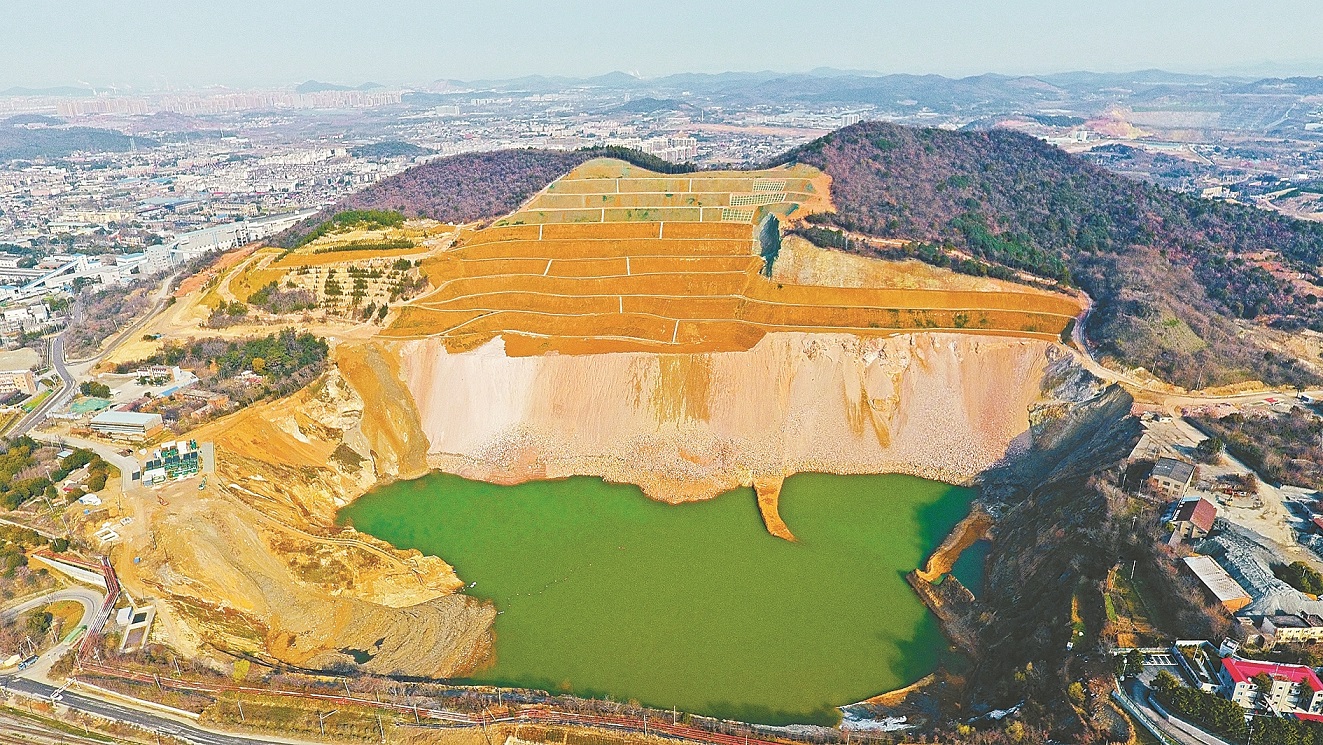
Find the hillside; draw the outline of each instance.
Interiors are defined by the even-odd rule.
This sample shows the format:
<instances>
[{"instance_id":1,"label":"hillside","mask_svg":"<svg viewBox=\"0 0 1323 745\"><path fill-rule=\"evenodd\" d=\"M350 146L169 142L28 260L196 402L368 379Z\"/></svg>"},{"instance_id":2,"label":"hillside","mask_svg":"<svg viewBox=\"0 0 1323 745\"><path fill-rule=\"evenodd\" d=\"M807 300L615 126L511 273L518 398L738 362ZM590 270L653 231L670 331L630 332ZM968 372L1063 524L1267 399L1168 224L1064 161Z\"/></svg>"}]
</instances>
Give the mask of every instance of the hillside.
<instances>
[{"instance_id":1,"label":"hillside","mask_svg":"<svg viewBox=\"0 0 1323 745\"><path fill-rule=\"evenodd\" d=\"M513 211L544 187L590 159L598 157L613 157L663 174L686 173L695 170L692 166L677 164L626 147L608 146L568 151L518 149L450 156L414 167L342 199L337 203L276 236L270 243L287 248L292 247L315 226L346 210L394 210L410 217L426 217L443 223L458 224L495 218Z\"/></svg>"},{"instance_id":2,"label":"hillside","mask_svg":"<svg viewBox=\"0 0 1323 745\"><path fill-rule=\"evenodd\" d=\"M592 159L558 179L517 211L464 238L461 245L422 261L421 269L434 291L405 303L385 335L402 338L444 337L449 351L479 348L499 335L511 356L639 351L669 354L749 350L771 332L851 333L861 336L892 335L896 329L1001 334L1054 341L1082 309L1074 297L999 287L993 292L960 292L949 286L930 289L898 288L888 282L863 282L849 287L798 283L775 268L781 248L777 226L793 212L818 212L829 208L829 184L821 172L806 165L765 171L707 171L667 176L613 158ZM764 247L760 224L778 239ZM833 252L824 265L856 258Z\"/></svg>"},{"instance_id":3,"label":"hillside","mask_svg":"<svg viewBox=\"0 0 1323 745\"><path fill-rule=\"evenodd\" d=\"M135 147L144 148L155 147L158 143L150 138L133 138L115 130L85 127L56 127L30 128L22 126L23 120L15 118L0 124L0 161L17 159L62 158L79 151L98 152L126 152Z\"/></svg>"},{"instance_id":4,"label":"hillside","mask_svg":"<svg viewBox=\"0 0 1323 745\"><path fill-rule=\"evenodd\" d=\"M1244 206L1203 200L1124 178L1023 134L1003 130L956 132L868 122L845 128L781 156L771 166L800 162L830 174L836 213L811 215L810 221L874 237L906 239L959 248L981 259L1081 287L1096 301L1085 332L1101 354L1125 366L1146 368L1166 380L1188 388L1216 386L1257 379L1273 385L1317 383L1317 369L1263 345L1260 335L1245 335L1245 322L1284 330L1323 329L1323 281L1317 268L1323 260L1323 226ZM318 222L347 209L388 209L454 224L494 218L512 211L539 190L596 155L610 155L658 172L677 173L693 170L620 148L560 152L520 150L453 156L415 167L349 197L277 238L277 245L292 246ZM877 251L852 240L846 249L871 255Z\"/></svg>"},{"instance_id":5,"label":"hillside","mask_svg":"<svg viewBox=\"0 0 1323 745\"><path fill-rule=\"evenodd\" d=\"M271 242L282 247L292 247L314 226L345 210L395 210L409 217L426 217L447 223L462 223L498 216L512 211L544 186L594 156L581 151L549 151L520 149L485 153L472 153L443 158L407 170L342 199L331 207L276 236Z\"/></svg>"},{"instance_id":6,"label":"hillside","mask_svg":"<svg viewBox=\"0 0 1323 745\"><path fill-rule=\"evenodd\" d=\"M1253 208L1198 199L1125 179L1025 135L1008 131L953 132L869 122L845 128L784 155L776 163L798 162L815 166L832 176L836 214L817 217L829 225L878 237L907 238L960 247L979 257L1042 275L1075 282L1098 302L1086 330L1091 340L1124 364L1142 366L1175 383L1188 386L1225 384L1253 377L1276 384L1317 380L1313 372L1241 339L1234 319L1250 320L1288 330L1323 327L1323 306L1308 295L1323 296L1317 268L1323 257L1323 225L1298 221Z\"/></svg>"}]
</instances>

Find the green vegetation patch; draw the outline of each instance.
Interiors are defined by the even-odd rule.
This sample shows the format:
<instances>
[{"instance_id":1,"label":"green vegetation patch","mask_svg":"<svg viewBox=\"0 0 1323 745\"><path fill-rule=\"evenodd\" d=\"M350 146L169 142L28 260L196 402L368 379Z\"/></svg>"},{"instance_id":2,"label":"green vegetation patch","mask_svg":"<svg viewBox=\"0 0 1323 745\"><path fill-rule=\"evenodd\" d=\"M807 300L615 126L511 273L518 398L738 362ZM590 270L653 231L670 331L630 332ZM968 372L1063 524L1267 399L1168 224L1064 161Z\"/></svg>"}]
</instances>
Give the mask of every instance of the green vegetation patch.
<instances>
[{"instance_id":1,"label":"green vegetation patch","mask_svg":"<svg viewBox=\"0 0 1323 745\"><path fill-rule=\"evenodd\" d=\"M394 239L381 241L356 241L338 245L319 248L315 250L313 254L321 254L352 251L384 251L416 248L415 242L409 239Z\"/></svg>"},{"instance_id":2,"label":"green vegetation patch","mask_svg":"<svg viewBox=\"0 0 1323 745\"><path fill-rule=\"evenodd\" d=\"M233 403L248 404L270 397L282 397L300 389L320 375L325 369L329 348L325 340L310 333L297 333L291 329L286 329L277 334L238 340L209 338L192 341L186 344L169 343L159 352L143 360L120 363L115 371L123 373L149 365L178 365L194 372L206 389L226 394ZM257 375L257 382L247 382L238 378L245 370Z\"/></svg>"},{"instance_id":3,"label":"green vegetation patch","mask_svg":"<svg viewBox=\"0 0 1323 745\"><path fill-rule=\"evenodd\" d=\"M337 213L319 225L298 241L295 247L306 245L323 236L356 228L369 229L382 229L403 226L406 217L399 212L391 210L365 209L363 210L348 210Z\"/></svg>"},{"instance_id":4,"label":"green vegetation patch","mask_svg":"<svg viewBox=\"0 0 1323 745\"><path fill-rule=\"evenodd\" d=\"M1323 575L1302 561L1297 561L1287 565L1276 565L1271 568L1275 576L1300 591L1314 595L1323 595Z\"/></svg>"}]
</instances>

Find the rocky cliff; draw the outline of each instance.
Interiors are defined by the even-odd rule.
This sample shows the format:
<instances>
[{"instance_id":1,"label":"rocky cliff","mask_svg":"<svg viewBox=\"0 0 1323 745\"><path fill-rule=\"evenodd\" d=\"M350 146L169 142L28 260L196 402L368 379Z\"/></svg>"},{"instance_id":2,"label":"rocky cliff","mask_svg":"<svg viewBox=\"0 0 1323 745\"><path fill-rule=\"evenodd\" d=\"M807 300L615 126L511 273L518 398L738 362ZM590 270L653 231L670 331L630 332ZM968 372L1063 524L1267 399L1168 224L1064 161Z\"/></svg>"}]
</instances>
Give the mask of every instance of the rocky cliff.
<instances>
[{"instance_id":1,"label":"rocky cliff","mask_svg":"<svg viewBox=\"0 0 1323 745\"><path fill-rule=\"evenodd\" d=\"M451 354L439 340L401 341L393 349L427 441L429 466L472 478L500 482L587 475L640 485L651 497L670 502L709 498L738 485L773 483L794 472L873 473L895 471L966 485L989 467L1028 445L1031 409L1044 404L1046 371L1070 356L1060 346L1043 341L959 334L921 333L880 338L784 333L770 335L749 351L686 355L626 353L576 356L508 357L498 340L472 352Z\"/></svg>"}]
</instances>

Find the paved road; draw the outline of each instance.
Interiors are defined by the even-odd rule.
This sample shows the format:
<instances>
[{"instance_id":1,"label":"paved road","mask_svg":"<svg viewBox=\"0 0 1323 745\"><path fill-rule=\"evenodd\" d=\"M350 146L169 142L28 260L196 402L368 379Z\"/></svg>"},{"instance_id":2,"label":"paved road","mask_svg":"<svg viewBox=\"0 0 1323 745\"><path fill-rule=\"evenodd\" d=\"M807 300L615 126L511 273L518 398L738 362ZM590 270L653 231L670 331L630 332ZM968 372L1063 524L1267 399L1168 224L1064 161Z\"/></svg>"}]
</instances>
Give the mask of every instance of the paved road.
<instances>
[{"instance_id":1,"label":"paved road","mask_svg":"<svg viewBox=\"0 0 1323 745\"><path fill-rule=\"evenodd\" d=\"M50 356L54 371L63 382L62 387L20 421L9 433L9 437L17 437L27 433L42 423L47 415L64 407L76 394L76 377L66 366L71 362L65 358L64 330L52 338ZM105 351L86 360L77 361L78 364L94 363L114 349L127 338L138 331L161 312L167 305L170 295L169 291L178 273L164 279L157 291L156 301L146 314L111 338L104 346Z\"/></svg>"},{"instance_id":2,"label":"paved road","mask_svg":"<svg viewBox=\"0 0 1323 745\"><path fill-rule=\"evenodd\" d=\"M27 601L10 608L0 610L0 617L9 618L48 604L61 601L74 601L80 603L84 609L83 621L88 620L88 616L95 613L104 600L104 595L90 589L79 587L68 587Z\"/></svg>"},{"instance_id":3,"label":"paved road","mask_svg":"<svg viewBox=\"0 0 1323 745\"><path fill-rule=\"evenodd\" d=\"M104 718L132 724L163 735L173 736L198 745L253 745L257 743L272 743L276 740L216 733L160 715L138 710L124 705L113 703L70 691L64 691L59 703L71 709L96 715ZM0 678L0 685L9 689L48 700L58 690L54 686L20 677Z\"/></svg>"},{"instance_id":4,"label":"paved road","mask_svg":"<svg viewBox=\"0 0 1323 745\"><path fill-rule=\"evenodd\" d=\"M12 617L47 604L64 600L76 601L83 606L83 614L78 625L86 625L91 621L104 602L104 594L82 587L68 587L25 602L0 612L0 616ZM66 638L42 654L36 663L21 673L22 676L45 680L50 669L66 652L76 640L66 635ZM70 633L72 628L64 630Z\"/></svg>"},{"instance_id":5,"label":"paved road","mask_svg":"<svg viewBox=\"0 0 1323 745\"><path fill-rule=\"evenodd\" d=\"M9 432L9 437L16 437L26 434L45 419L46 415L68 403L76 391L74 377L65 366L64 353L64 330L52 338L50 354L54 369L63 383L61 387L15 425Z\"/></svg>"},{"instance_id":6,"label":"paved road","mask_svg":"<svg viewBox=\"0 0 1323 745\"><path fill-rule=\"evenodd\" d=\"M1175 393L1160 384L1134 378L1127 374L1105 367L1095 358L1092 346L1083 332L1093 308L1090 304L1077 319L1072 330L1072 339L1075 344L1077 358L1085 368L1097 378L1110 383L1118 383L1130 388L1158 395L1168 407L1192 406L1219 403L1254 403L1270 398L1295 398L1295 390L1269 391L1256 391L1232 394L1208 394L1197 392ZM1323 390L1304 391L1317 396L1323 395Z\"/></svg>"},{"instance_id":7,"label":"paved road","mask_svg":"<svg viewBox=\"0 0 1323 745\"><path fill-rule=\"evenodd\" d=\"M140 482L132 480L132 474L138 471L140 467L135 457L120 455L116 446L66 435L48 439L41 437L36 438L58 445L75 448L84 448L92 451L117 468L120 472L121 493L127 495L139 486Z\"/></svg>"},{"instance_id":8,"label":"paved road","mask_svg":"<svg viewBox=\"0 0 1323 745\"><path fill-rule=\"evenodd\" d=\"M1128 700L1134 705L1167 736L1182 745L1230 745L1224 741L1209 734L1205 733L1200 737L1196 737L1185 731L1175 726L1154 708L1149 701L1149 688L1138 680L1131 680L1122 689Z\"/></svg>"},{"instance_id":9,"label":"paved road","mask_svg":"<svg viewBox=\"0 0 1323 745\"><path fill-rule=\"evenodd\" d=\"M165 278L156 290L157 298L148 312L102 344L102 351L92 357L81 360L74 360L69 362L80 363L95 362L116 348L127 338L138 331L155 317L166 307L171 295L170 291L175 281L181 273L177 272Z\"/></svg>"}]
</instances>

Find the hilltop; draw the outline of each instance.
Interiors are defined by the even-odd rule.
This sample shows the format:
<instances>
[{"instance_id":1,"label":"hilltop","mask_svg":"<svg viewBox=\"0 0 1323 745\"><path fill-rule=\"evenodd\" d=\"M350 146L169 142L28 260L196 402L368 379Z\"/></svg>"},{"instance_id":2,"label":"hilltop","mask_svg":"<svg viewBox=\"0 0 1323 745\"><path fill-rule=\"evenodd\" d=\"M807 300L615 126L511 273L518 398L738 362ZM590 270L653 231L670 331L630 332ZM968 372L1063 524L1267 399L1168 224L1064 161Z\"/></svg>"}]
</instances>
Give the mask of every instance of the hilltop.
<instances>
[{"instance_id":1,"label":"hilltop","mask_svg":"<svg viewBox=\"0 0 1323 745\"><path fill-rule=\"evenodd\" d=\"M1100 353L1124 367L1142 367L1168 381L1191 389L1257 380L1273 385L1317 383L1318 367L1301 363L1269 334L1247 333L1271 328L1283 332L1323 328L1323 281L1316 268L1323 260L1323 226L1244 206L1204 200L1127 179L1023 134L1002 130L956 132L868 122L843 129L778 157L770 166L802 162L831 176L835 212L809 216L816 226L871 237L956 248L994 266L1002 266L1082 288L1096 301L1084 331ZM555 180L594 157L607 154L659 172L675 173L693 170L632 151L600 148L566 152L514 150L447 157L417 166L347 198L276 239L277 244L290 247L318 223L345 209L387 209L453 224L492 219L513 210ZM881 253L861 240L819 241L822 245L875 256Z\"/></svg>"},{"instance_id":2,"label":"hilltop","mask_svg":"<svg viewBox=\"0 0 1323 745\"><path fill-rule=\"evenodd\" d=\"M393 210L409 217L421 217L452 224L491 219L510 213L549 184L592 158L606 156L620 158L636 165L663 173L690 172L691 167L671 163L635 150L621 147L596 147L570 151L515 149L484 153L470 153L442 158L416 166L342 199L337 203L276 236L271 243L289 249L317 225L341 212L351 210Z\"/></svg>"},{"instance_id":3,"label":"hilltop","mask_svg":"<svg viewBox=\"0 0 1323 745\"><path fill-rule=\"evenodd\" d=\"M1050 278L1075 282L1096 301L1086 331L1091 340L1124 365L1141 366L1172 382L1188 387L1226 384L1256 378L1275 385L1319 380L1314 371L1242 337L1236 321L1250 321L1288 331L1304 328L1323 329L1323 280L1316 269L1323 260L1323 226L1244 206L1205 200L1123 178L1029 136L1005 130L958 132L868 122L840 130L783 155L774 164L798 162L818 167L832 177L835 214L813 216L822 224L870 236L916 240L961 248L980 258Z\"/></svg>"}]
</instances>

